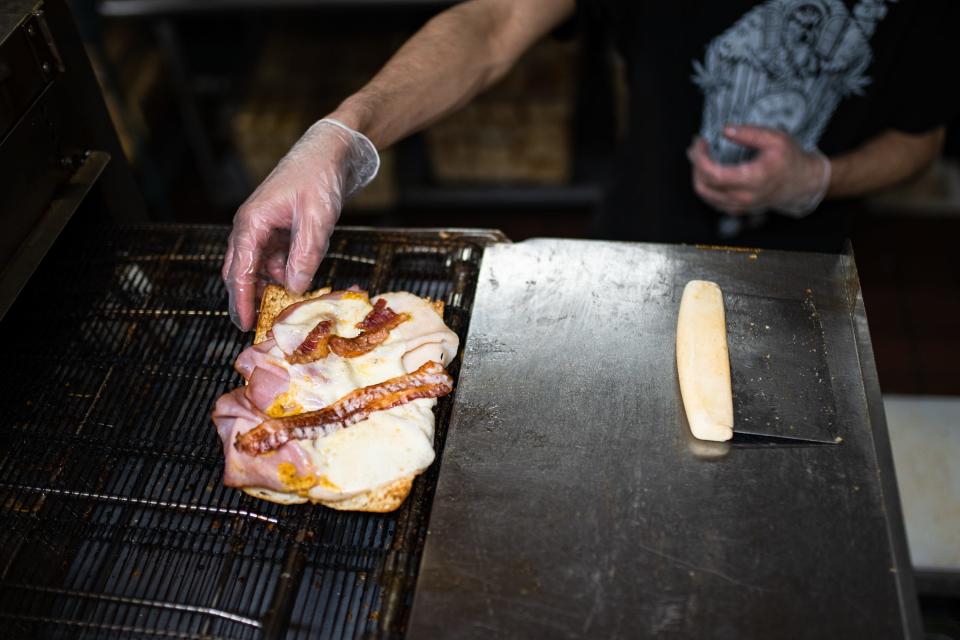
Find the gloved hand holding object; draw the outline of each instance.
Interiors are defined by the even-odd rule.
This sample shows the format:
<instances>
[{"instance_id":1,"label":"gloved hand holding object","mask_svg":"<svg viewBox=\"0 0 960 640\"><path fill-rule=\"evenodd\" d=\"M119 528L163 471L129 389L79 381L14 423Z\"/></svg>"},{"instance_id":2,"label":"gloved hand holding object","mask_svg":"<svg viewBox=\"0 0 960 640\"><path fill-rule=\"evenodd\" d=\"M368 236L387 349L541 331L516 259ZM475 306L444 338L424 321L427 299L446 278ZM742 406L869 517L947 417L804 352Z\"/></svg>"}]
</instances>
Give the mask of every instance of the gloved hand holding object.
<instances>
[{"instance_id":1,"label":"gloved hand holding object","mask_svg":"<svg viewBox=\"0 0 960 640\"><path fill-rule=\"evenodd\" d=\"M239 209L235 215L222 270L222 277L228 290L230 317L241 330L250 330L255 326L257 296L268 281L280 282L291 292L302 293L307 289L327 249L329 240L345 199L368 184L377 174L380 161L376 148L368 138L335 119L323 119L311 126Z\"/></svg>"},{"instance_id":2,"label":"gloved hand holding object","mask_svg":"<svg viewBox=\"0 0 960 640\"><path fill-rule=\"evenodd\" d=\"M693 166L693 186L698 195L715 208L732 215L761 212L771 210L797 218L805 216L814 211L826 195L831 180L831 162L817 149L805 150L788 134L778 130L751 126L729 126L724 129L724 136L731 141L757 150L755 158L742 164L729 166L718 163L711 158L706 141L698 137L688 151L688 156Z\"/></svg>"}]
</instances>

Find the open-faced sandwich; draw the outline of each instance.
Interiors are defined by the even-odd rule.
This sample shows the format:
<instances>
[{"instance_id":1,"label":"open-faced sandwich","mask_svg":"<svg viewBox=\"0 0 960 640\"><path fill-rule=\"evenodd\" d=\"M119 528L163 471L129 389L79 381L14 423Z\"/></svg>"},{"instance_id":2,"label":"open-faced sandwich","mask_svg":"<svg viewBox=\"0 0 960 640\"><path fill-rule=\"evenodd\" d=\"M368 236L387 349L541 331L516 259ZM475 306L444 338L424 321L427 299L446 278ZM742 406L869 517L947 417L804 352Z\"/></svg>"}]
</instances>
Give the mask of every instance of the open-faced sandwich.
<instances>
[{"instance_id":1,"label":"open-faced sandwich","mask_svg":"<svg viewBox=\"0 0 960 640\"><path fill-rule=\"evenodd\" d=\"M239 354L235 366L247 384L224 395L218 401L212 416L223 444L225 457L224 483L260 498L284 504L314 502L338 509L384 512L396 509L410 492L413 478L433 462L435 398L451 393L454 382L444 368L456 356L459 337L442 322L442 305L405 292L384 293L371 299L366 292L321 290L299 297L288 295L282 287L269 286L263 296L254 344Z\"/></svg>"}]
</instances>

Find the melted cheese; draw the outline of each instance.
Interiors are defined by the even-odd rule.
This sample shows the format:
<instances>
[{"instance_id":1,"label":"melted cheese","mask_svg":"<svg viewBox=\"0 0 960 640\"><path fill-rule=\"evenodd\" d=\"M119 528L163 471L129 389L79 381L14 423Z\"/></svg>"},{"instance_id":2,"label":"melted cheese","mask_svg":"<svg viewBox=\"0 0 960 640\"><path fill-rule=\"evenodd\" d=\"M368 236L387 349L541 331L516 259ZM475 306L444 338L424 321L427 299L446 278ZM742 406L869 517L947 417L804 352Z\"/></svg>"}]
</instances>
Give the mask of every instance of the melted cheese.
<instances>
[{"instance_id":1,"label":"melted cheese","mask_svg":"<svg viewBox=\"0 0 960 640\"><path fill-rule=\"evenodd\" d=\"M309 492L309 497L315 500L337 500L388 484L400 478L419 473L431 464L435 456L432 446L433 438L433 400L419 400L409 404L373 414L366 420L323 438L313 441L307 446L314 464L335 488L322 484L314 485Z\"/></svg>"},{"instance_id":2,"label":"melted cheese","mask_svg":"<svg viewBox=\"0 0 960 640\"><path fill-rule=\"evenodd\" d=\"M361 332L356 326L372 308L366 294L348 292L336 299L328 299L320 298L301 303L281 320L275 323L271 330L283 353L292 353L303 341L321 319L335 319L335 324L331 329L333 333L345 338L355 337Z\"/></svg>"},{"instance_id":3,"label":"melted cheese","mask_svg":"<svg viewBox=\"0 0 960 640\"><path fill-rule=\"evenodd\" d=\"M315 500L338 501L385 486L401 478L419 473L432 463L435 456L433 449L435 399L420 399L406 405L375 413L365 420L322 438L293 442L310 460L313 473L298 476L293 464L282 463L277 466L278 479L291 494ZM375 384L407 373L402 360L409 347L401 332L392 331L389 339L369 353L353 358L343 358L333 354L311 363L293 366L287 363L279 346L275 347L278 363L291 372L288 391L278 396L268 411L269 416L284 415L320 409L358 388ZM360 332L356 327L373 307L365 294L349 292L336 300L319 300L301 306L273 327L273 334L290 345L322 319L336 317L335 334L351 338ZM266 489L255 489L276 499L278 495ZM437 314L424 302L422 312Z\"/></svg>"},{"instance_id":4,"label":"melted cheese","mask_svg":"<svg viewBox=\"0 0 960 640\"><path fill-rule=\"evenodd\" d=\"M271 417L276 418L298 414L304 411L303 407L297 400L295 396L288 391L278 395L264 413Z\"/></svg>"},{"instance_id":5,"label":"melted cheese","mask_svg":"<svg viewBox=\"0 0 960 640\"><path fill-rule=\"evenodd\" d=\"M307 474L303 476L298 475L295 467L292 463L284 462L277 465L277 474L280 481L287 490L298 495L305 495L313 486L317 484L317 480L314 474Z\"/></svg>"}]
</instances>

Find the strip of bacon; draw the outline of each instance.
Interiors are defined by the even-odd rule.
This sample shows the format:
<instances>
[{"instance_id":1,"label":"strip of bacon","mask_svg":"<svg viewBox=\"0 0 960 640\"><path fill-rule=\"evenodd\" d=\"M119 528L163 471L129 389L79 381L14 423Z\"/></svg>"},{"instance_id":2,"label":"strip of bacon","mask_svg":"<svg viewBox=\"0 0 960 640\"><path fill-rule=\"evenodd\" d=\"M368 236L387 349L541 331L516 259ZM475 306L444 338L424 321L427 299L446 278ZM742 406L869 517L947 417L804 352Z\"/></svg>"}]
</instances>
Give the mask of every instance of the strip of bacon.
<instances>
[{"instance_id":1,"label":"strip of bacon","mask_svg":"<svg viewBox=\"0 0 960 640\"><path fill-rule=\"evenodd\" d=\"M358 328L366 331L384 328L392 329L406 319L409 319L409 314L398 314L390 308L386 306L386 300L380 298L375 304L372 310L367 314L363 320L355 325ZM403 319L398 319L402 316L407 316Z\"/></svg>"},{"instance_id":2,"label":"strip of bacon","mask_svg":"<svg viewBox=\"0 0 960 640\"><path fill-rule=\"evenodd\" d=\"M389 336L389 331L385 329L382 329L371 332L363 332L353 338L343 338L339 336L334 336L329 339L329 349L339 356L346 358L354 358L369 352L387 340Z\"/></svg>"},{"instance_id":3,"label":"strip of bacon","mask_svg":"<svg viewBox=\"0 0 960 640\"><path fill-rule=\"evenodd\" d=\"M434 398L449 394L453 388L453 379L438 362L428 361L415 372L392 378L380 383L355 390L322 409L291 416L267 420L236 438L235 445L239 451L254 456L278 449L291 440L312 439L322 437L366 419L374 412L406 404L420 398Z\"/></svg>"},{"instance_id":4,"label":"strip of bacon","mask_svg":"<svg viewBox=\"0 0 960 640\"><path fill-rule=\"evenodd\" d=\"M333 321L329 319L322 320L310 331L305 339L287 359L290 364L304 364L324 358L329 354L329 342L331 338L331 332L333 325Z\"/></svg>"},{"instance_id":5,"label":"strip of bacon","mask_svg":"<svg viewBox=\"0 0 960 640\"><path fill-rule=\"evenodd\" d=\"M398 314L388 307L384 299L380 299L375 304L373 308L356 327L364 330L354 338L344 338L337 336L330 338L330 349L339 356L346 358L357 357L371 351L388 339L391 330L412 317L407 313Z\"/></svg>"},{"instance_id":6,"label":"strip of bacon","mask_svg":"<svg viewBox=\"0 0 960 640\"><path fill-rule=\"evenodd\" d=\"M409 313L398 314L388 307L385 300L379 299L373 308L356 327L364 330L354 338L345 338L331 334L332 322L328 320L321 321L308 335L303 342L287 359L291 364L304 364L327 357L331 351L343 358L354 358L368 353L387 340L392 329L411 318Z\"/></svg>"}]
</instances>

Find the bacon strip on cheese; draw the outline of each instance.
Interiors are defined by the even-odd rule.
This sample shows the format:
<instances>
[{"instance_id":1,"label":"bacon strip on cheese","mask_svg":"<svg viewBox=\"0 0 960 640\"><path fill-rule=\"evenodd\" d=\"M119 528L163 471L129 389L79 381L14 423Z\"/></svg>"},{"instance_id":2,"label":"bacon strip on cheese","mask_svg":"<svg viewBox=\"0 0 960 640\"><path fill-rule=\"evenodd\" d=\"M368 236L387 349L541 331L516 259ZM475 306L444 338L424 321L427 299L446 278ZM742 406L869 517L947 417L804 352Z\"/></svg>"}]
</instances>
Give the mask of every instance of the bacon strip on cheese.
<instances>
[{"instance_id":1,"label":"bacon strip on cheese","mask_svg":"<svg viewBox=\"0 0 960 640\"><path fill-rule=\"evenodd\" d=\"M287 359L290 364L305 364L329 356L329 343L334 322L330 319L320 320L304 340Z\"/></svg>"},{"instance_id":2,"label":"bacon strip on cheese","mask_svg":"<svg viewBox=\"0 0 960 640\"><path fill-rule=\"evenodd\" d=\"M287 359L292 364L305 364L327 357L331 351L342 358L354 358L368 353L388 339L391 330L410 319L410 315L406 313L398 314L388 307L385 300L380 299L361 322L356 323L356 328L364 330L355 337L347 338L332 334L334 321L330 319L321 320L307 335L305 339Z\"/></svg>"},{"instance_id":3,"label":"bacon strip on cheese","mask_svg":"<svg viewBox=\"0 0 960 640\"><path fill-rule=\"evenodd\" d=\"M321 437L366 419L374 412L393 408L421 398L436 398L449 394L453 388L453 379L438 362L429 361L414 372L392 378L380 383L360 388L344 396L323 409L264 421L253 429L237 436L235 444L238 450L254 456L278 449L291 440L307 440Z\"/></svg>"},{"instance_id":4,"label":"bacon strip on cheese","mask_svg":"<svg viewBox=\"0 0 960 640\"><path fill-rule=\"evenodd\" d=\"M376 300L373 308L365 317L362 321L356 324L356 328L366 331L385 329L391 330L403 322L410 319L410 314L406 313L397 314L394 310L387 306L386 300L382 298Z\"/></svg>"}]
</instances>

